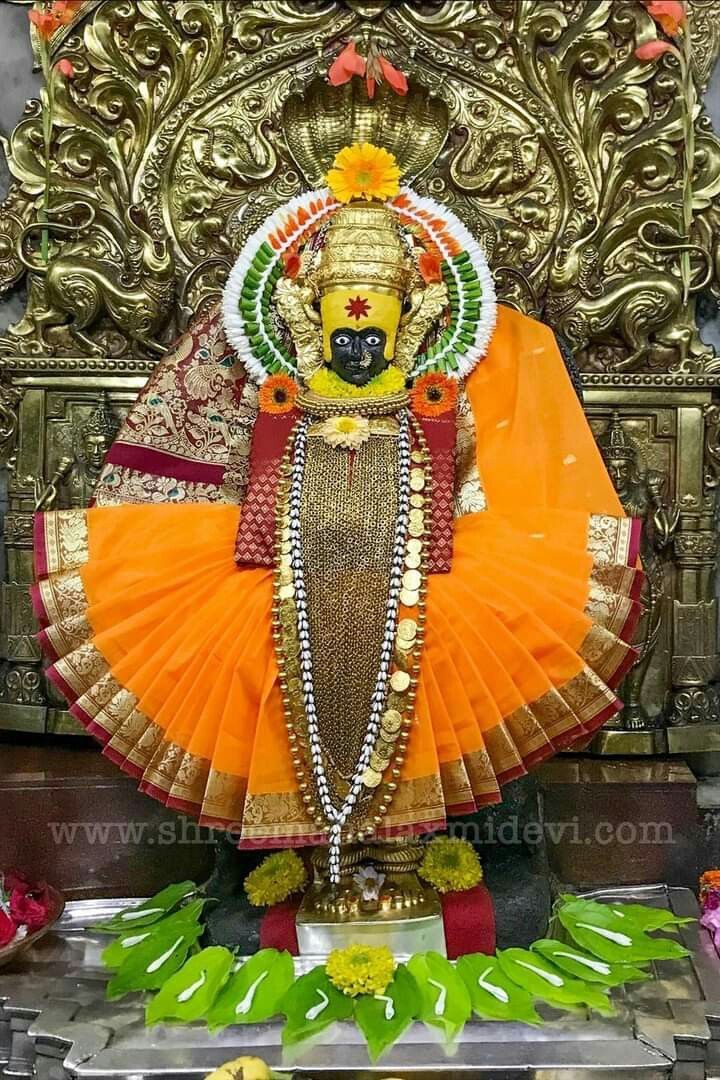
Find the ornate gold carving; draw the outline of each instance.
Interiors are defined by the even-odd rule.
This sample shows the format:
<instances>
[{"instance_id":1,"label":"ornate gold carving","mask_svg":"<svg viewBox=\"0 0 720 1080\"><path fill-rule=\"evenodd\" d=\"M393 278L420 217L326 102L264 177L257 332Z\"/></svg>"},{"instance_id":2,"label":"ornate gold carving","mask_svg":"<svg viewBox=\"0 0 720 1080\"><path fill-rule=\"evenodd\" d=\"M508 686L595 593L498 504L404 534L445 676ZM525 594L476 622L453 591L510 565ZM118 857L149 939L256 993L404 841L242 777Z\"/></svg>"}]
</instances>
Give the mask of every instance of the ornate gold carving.
<instances>
[{"instance_id":1,"label":"ornate gold carving","mask_svg":"<svg viewBox=\"0 0 720 1080\"><path fill-rule=\"evenodd\" d=\"M445 308L448 302L447 286L443 283L433 283L413 289L409 297L410 305L409 311L402 316L395 352L395 363L404 371L410 371L423 340L432 325Z\"/></svg>"},{"instance_id":2,"label":"ornate gold carving","mask_svg":"<svg viewBox=\"0 0 720 1080\"><path fill-rule=\"evenodd\" d=\"M620 419L619 413L615 410L598 442L610 475L625 510L632 517L642 519L644 524L641 545L641 560L646 577L641 597L645 610L634 639L639 654L623 685L620 695L625 703L620 722L628 730L651 730L661 725L661 715L651 718L641 700L642 689L659 636L666 595L666 569L660 554L667 549L678 526L679 508L665 499L666 478L642 462L638 447L628 435Z\"/></svg>"},{"instance_id":3,"label":"ornate gold carving","mask_svg":"<svg viewBox=\"0 0 720 1080\"><path fill-rule=\"evenodd\" d=\"M325 79L317 79L301 94L292 94L283 107L283 126L290 153L311 187L324 187L324 177L338 152L345 146L359 141L381 146L393 153L405 178L415 178L426 171L438 157L448 136L448 107L441 98L432 96L423 86L413 85L406 96L400 97L385 86L378 88L374 102L356 93L356 87L348 84L338 90L329 86Z\"/></svg>"},{"instance_id":4,"label":"ornate gold carving","mask_svg":"<svg viewBox=\"0 0 720 1080\"><path fill-rule=\"evenodd\" d=\"M9 464L14 452L18 428L18 409L22 396L21 391L16 387L8 383L7 379L0 379L0 466Z\"/></svg>"},{"instance_id":5,"label":"ornate gold carving","mask_svg":"<svg viewBox=\"0 0 720 1080\"><path fill-rule=\"evenodd\" d=\"M11 476L11 512L26 516L34 503L33 476L52 478L64 457L75 458L72 442L49 455L51 382L84 374L129 400L155 365L156 350L174 339L190 315L217 297L241 241L282 201L321 180L334 152L350 140L368 138L395 151L414 187L453 208L487 248L502 300L546 320L571 342L594 406L619 407L662 400L671 422L669 461L650 459L650 467L667 473L669 495L683 510L673 550L680 571L672 577L680 641L668 643L678 675L691 671L680 659L708 655L703 672L712 668L717 643L704 637L712 616L687 610L713 596L712 508L718 477L718 412L710 391L720 385L720 362L696 333L695 304L700 286L720 295L720 145L704 112L696 120L695 213L691 257L695 290L684 308L678 274L681 141L679 75L672 57L647 66L632 56L636 41L650 34L650 18L639 3L536 0L532 3L381 0L212 0L118 0L108 4L90 0L52 42L53 60L71 58L78 77L59 87L51 150L51 262L39 267L37 222L45 169L39 104L32 102L6 143L13 185L0 211L0 291L26 278L27 314L0 341L0 364L15 381L0 385L0 459L13 458L18 433L18 475ZM380 86L373 108L359 79L339 89L327 86L326 70L341 41L372 36L411 79L410 95L403 99ZM31 574L26 526L6 534L10 581L3 595L3 625L22 627L13 640L30 641L23 604ZM697 80L704 87L717 54L720 23L719 0L694 0L690 6ZM463 453L465 483L457 493L458 508L482 509L481 479ZM678 686L678 716L688 717L705 690ZM117 466L117 498L133 498L138 477ZM669 688L669 675L652 683L653 703ZM21 403L19 378L34 380ZM168 484L158 478L157 497L168 497ZM184 497L203 496L186 485ZM68 501L85 500L85 488Z\"/></svg>"},{"instance_id":6,"label":"ornate gold carving","mask_svg":"<svg viewBox=\"0 0 720 1080\"><path fill-rule=\"evenodd\" d=\"M61 358L128 357L138 371L197 306L218 293L240 239L265 215L305 183L318 184L334 153L351 138L370 138L394 151L416 187L449 203L485 242L505 300L546 317L571 342L585 370L715 372L720 365L696 332L694 302L701 286L717 291L720 144L702 113L697 120L696 214L692 234L693 296L684 308L677 271L685 239L679 235L678 200L680 145L678 72L672 58L648 65L633 58L634 43L650 31L650 18L640 5L554 3L474 5L440 2L431 5L324 2L311 7L297 0L264 3L145 0L138 6L125 2L86 6L73 26L55 37L53 59L65 54L75 63L77 78L59 88L52 147L51 215L53 248L47 268L37 261L35 216L44 174L39 109L32 107L8 140L8 154L15 185L2 211L0 254L6 285L19 277L14 240L25 230L30 289L27 315L7 334L2 349L30 366L43 351ZM404 99L381 87L372 106L359 79L339 89L327 86L325 70L338 40L374 34L410 77L411 91ZM698 78L705 82L717 44L717 0L691 4ZM178 283L178 305L172 304L172 278Z\"/></svg>"},{"instance_id":7,"label":"ornate gold carving","mask_svg":"<svg viewBox=\"0 0 720 1080\"><path fill-rule=\"evenodd\" d=\"M290 330L298 361L298 373L305 383L322 365L322 336L319 315L312 305L316 298L315 290L308 283L283 277L279 279L274 294L278 311Z\"/></svg>"}]
</instances>

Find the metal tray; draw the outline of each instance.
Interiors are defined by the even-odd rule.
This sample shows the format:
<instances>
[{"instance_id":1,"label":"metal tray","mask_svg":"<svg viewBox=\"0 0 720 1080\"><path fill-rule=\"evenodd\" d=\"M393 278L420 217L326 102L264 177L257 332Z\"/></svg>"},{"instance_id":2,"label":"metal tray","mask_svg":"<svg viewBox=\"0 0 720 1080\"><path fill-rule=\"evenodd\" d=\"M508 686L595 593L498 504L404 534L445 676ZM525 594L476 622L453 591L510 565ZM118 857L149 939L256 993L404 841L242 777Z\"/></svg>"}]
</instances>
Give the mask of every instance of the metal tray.
<instances>
[{"instance_id":1,"label":"metal tray","mask_svg":"<svg viewBox=\"0 0 720 1080\"><path fill-rule=\"evenodd\" d=\"M361 1036L352 1024L337 1024L294 1063L282 1060L279 1023L232 1027L212 1037L202 1025L143 1027L143 997L136 995L111 1004L104 1000L105 973L98 961L107 938L89 930L88 926L137 900L71 902L54 932L27 953L16 967L0 975L0 1063L3 1043L11 1042L4 1076L58 1080L73 1076L87 1080L177 1080L203 1076L225 1061L244 1054L257 1054L281 1072L305 1079L396 1077L417 1080L440 1076L450 1080L477 1075L489 1080L620 1080L636 1077L640 1080L699 1080L714 1073L713 1061L720 1061L720 965L709 936L694 923L679 930L679 937L692 953L689 959L655 964L652 981L613 991L618 1013L614 1018L561 1014L546 1008L547 1025L537 1029L516 1023L469 1022L453 1057L449 1057L422 1024L415 1024L378 1065L371 1066ZM602 901L649 902L683 915L698 915L696 900L690 891L657 885L584 894Z\"/></svg>"}]
</instances>

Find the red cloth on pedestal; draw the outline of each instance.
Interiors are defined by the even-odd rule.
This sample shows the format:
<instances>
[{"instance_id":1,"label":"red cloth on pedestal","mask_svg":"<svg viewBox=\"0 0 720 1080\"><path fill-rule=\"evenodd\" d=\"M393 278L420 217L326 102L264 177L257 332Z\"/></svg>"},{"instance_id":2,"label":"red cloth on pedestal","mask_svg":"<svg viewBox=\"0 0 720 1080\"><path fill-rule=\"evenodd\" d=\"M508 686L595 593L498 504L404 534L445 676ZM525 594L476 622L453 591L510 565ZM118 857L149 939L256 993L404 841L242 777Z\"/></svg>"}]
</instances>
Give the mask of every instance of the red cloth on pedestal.
<instances>
[{"instance_id":1,"label":"red cloth on pedestal","mask_svg":"<svg viewBox=\"0 0 720 1080\"><path fill-rule=\"evenodd\" d=\"M481 883L475 887L466 891L446 893L440 897L442 908L446 943L447 957L452 960L462 955L470 953L480 953L491 954L495 952L496 943L494 909L491 895L485 884Z\"/></svg>"},{"instance_id":2,"label":"red cloth on pedestal","mask_svg":"<svg viewBox=\"0 0 720 1080\"><path fill-rule=\"evenodd\" d=\"M284 902L269 907L262 919L260 927L260 948L274 948L280 951L285 950L295 957L299 953L295 920L301 901L302 897L294 897Z\"/></svg>"},{"instance_id":3,"label":"red cloth on pedestal","mask_svg":"<svg viewBox=\"0 0 720 1080\"><path fill-rule=\"evenodd\" d=\"M482 883L472 889L461 892L452 892L441 896L447 955L450 960L464 954L477 952L491 954L495 952L495 923L492 899L487 887ZM287 951L298 956L298 945L295 920L301 901L295 898L269 908L262 919L260 930L260 947Z\"/></svg>"}]
</instances>

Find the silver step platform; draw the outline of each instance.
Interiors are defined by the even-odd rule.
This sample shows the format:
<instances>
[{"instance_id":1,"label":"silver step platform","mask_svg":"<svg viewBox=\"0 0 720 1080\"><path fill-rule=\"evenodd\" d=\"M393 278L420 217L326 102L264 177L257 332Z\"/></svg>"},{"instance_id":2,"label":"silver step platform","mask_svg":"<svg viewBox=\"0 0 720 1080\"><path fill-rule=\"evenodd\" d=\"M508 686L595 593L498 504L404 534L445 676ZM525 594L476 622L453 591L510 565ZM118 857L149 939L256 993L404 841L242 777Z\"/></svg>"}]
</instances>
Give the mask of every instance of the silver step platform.
<instances>
[{"instance_id":1,"label":"silver step platform","mask_svg":"<svg viewBox=\"0 0 720 1080\"><path fill-rule=\"evenodd\" d=\"M482 1077L486 1080L625 1080L720 1080L720 963L708 934L696 924L681 928L677 934L692 954L688 959L654 964L652 980L612 991L618 1012L614 1018L561 1013L539 1006L549 1022L538 1030L521 1024L470 1021L451 1058L422 1024L416 1023L380 1063L371 1066L360 1034L351 1023L337 1024L294 1061L283 1060L279 1023L231 1027L212 1037L202 1025L144 1027L141 994L111 1004L103 997L108 974L100 965L100 955L108 937L89 930L89 926L138 900L71 901L55 931L26 954L14 968L0 970L0 1068L2 1077L45 1080L183 1080L203 1077L219 1065L243 1054L257 1054L282 1074L304 1080L395 1078L414 1080ZM669 908L678 915L698 916L697 902L690 890L659 885L598 891L586 895L602 901L642 902Z\"/></svg>"}]
</instances>

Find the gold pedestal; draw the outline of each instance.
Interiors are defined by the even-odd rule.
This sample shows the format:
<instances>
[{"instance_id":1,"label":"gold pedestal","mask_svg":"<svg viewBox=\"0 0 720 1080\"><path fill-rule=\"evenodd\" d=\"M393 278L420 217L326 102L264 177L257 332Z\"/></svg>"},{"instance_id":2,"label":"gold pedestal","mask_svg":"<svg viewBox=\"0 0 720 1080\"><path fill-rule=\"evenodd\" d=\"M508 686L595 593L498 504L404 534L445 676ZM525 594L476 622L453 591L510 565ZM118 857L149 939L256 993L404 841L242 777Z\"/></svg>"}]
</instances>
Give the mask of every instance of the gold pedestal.
<instances>
[{"instance_id":1,"label":"gold pedestal","mask_svg":"<svg viewBox=\"0 0 720 1080\"><path fill-rule=\"evenodd\" d=\"M326 857L325 849L318 849L312 856L317 878L306 893L296 919L300 955L326 956L334 949L356 944L372 946L385 945L398 957L432 949L445 955L446 949L441 905L437 892L420 881L417 874L423 851L419 844L402 841L349 847L343 851L341 862L342 877L339 885L333 887L323 880ZM367 896L359 877L364 868L376 875L369 891L375 895Z\"/></svg>"}]
</instances>

